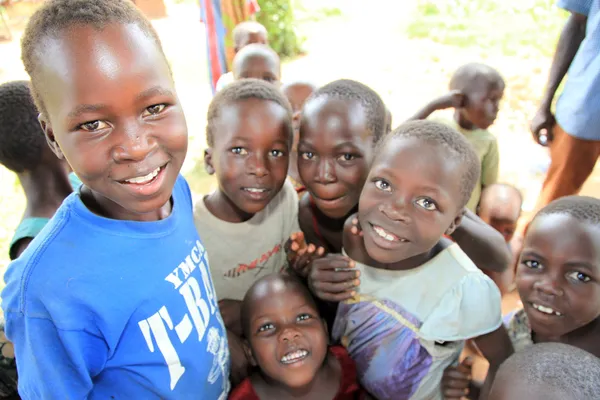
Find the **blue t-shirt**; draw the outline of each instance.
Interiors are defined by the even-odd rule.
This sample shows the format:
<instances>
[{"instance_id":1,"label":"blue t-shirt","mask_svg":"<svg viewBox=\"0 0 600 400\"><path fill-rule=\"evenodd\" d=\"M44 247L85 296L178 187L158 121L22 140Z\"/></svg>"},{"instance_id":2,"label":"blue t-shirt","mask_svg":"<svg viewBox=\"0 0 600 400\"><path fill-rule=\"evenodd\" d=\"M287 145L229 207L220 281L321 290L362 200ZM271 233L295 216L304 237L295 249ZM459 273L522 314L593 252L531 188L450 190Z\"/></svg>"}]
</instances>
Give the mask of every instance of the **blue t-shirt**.
<instances>
[{"instance_id":1,"label":"blue t-shirt","mask_svg":"<svg viewBox=\"0 0 600 400\"><path fill-rule=\"evenodd\" d=\"M558 0L558 6L569 11L587 16L586 34L569 68L563 92L557 102L556 109L556 118L559 125L569 134L580 139L600 141L600 0Z\"/></svg>"},{"instance_id":2,"label":"blue t-shirt","mask_svg":"<svg viewBox=\"0 0 600 400\"><path fill-rule=\"evenodd\" d=\"M18 259L11 263L5 277L6 287L2 293L2 304L6 320L6 336L14 343L19 374L19 392L24 399L190 399L225 400L228 392L229 354L226 334L219 312L205 252L194 226L190 190L181 176L173 189L173 209L169 218L154 222L121 221L101 217L89 212L76 192L69 196L51 220Z\"/></svg>"}]
</instances>

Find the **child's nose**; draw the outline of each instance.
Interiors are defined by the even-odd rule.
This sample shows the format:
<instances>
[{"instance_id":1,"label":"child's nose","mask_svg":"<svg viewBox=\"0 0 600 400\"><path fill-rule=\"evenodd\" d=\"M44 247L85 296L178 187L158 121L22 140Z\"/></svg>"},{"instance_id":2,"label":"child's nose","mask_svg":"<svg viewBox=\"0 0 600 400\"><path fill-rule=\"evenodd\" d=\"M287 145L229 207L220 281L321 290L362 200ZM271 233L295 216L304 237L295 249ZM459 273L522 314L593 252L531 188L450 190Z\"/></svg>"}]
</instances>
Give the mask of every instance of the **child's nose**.
<instances>
[{"instance_id":1,"label":"child's nose","mask_svg":"<svg viewBox=\"0 0 600 400\"><path fill-rule=\"evenodd\" d=\"M123 129L122 133L114 136L120 139L113 148L113 157L117 162L138 161L142 161L157 148L157 143L151 135L138 127L131 127L128 129Z\"/></svg>"},{"instance_id":2,"label":"child's nose","mask_svg":"<svg viewBox=\"0 0 600 400\"><path fill-rule=\"evenodd\" d=\"M266 163L265 157L257 153L253 157L249 157L248 170L249 173L257 176L258 177L262 177L268 174L267 161Z\"/></svg>"},{"instance_id":3,"label":"child's nose","mask_svg":"<svg viewBox=\"0 0 600 400\"><path fill-rule=\"evenodd\" d=\"M559 283L558 280L550 276L546 276L541 279L534 284L534 288L538 290L538 291L542 296L546 296L550 298L562 296L564 292ZM543 301L546 298L542 298Z\"/></svg>"},{"instance_id":4,"label":"child's nose","mask_svg":"<svg viewBox=\"0 0 600 400\"><path fill-rule=\"evenodd\" d=\"M323 184L327 184L335 182L336 178L335 173L335 168L332 160L324 159L324 158L320 160L316 177L316 181Z\"/></svg>"},{"instance_id":5,"label":"child's nose","mask_svg":"<svg viewBox=\"0 0 600 400\"><path fill-rule=\"evenodd\" d=\"M379 209L390 219L396 221L408 222L410 219L408 212L408 200L402 196L396 196L389 201L381 204Z\"/></svg>"},{"instance_id":6,"label":"child's nose","mask_svg":"<svg viewBox=\"0 0 600 400\"><path fill-rule=\"evenodd\" d=\"M292 327L286 327L282 332L280 335L281 340L286 342L293 341L299 338L301 336L300 335L299 331Z\"/></svg>"}]
</instances>

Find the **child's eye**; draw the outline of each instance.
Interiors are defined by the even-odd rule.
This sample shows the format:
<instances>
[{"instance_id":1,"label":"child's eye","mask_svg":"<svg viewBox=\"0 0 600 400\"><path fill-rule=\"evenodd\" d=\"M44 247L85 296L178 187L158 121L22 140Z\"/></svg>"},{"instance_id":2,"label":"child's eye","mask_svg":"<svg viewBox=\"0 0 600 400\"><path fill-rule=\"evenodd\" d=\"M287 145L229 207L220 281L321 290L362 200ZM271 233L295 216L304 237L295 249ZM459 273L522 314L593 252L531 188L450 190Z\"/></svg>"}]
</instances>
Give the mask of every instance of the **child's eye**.
<instances>
[{"instance_id":1,"label":"child's eye","mask_svg":"<svg viewBox=\"0 0 600 400\"><path fill-rule=\"evenodd\" d=\"M351 161L355 159L356 158L353 154L347 153L344 154L338 157L338 160L341 161Z\"/></svg>"},{"instance_id":2,"label":"child's eye","mask_svg":"<svg viewBox=\"0 0 600 400\"><path fill-rule=\"evenodd\" d=\"M308 320L312 318L309 314L303 313L305 314L301 314L297 317L297 321L304 321Z\"/></svg>"},{"instance_id":3,"label":"child's eye","mask_svg":"<svg viewBox=\"0 0 600 400\"><path fill-rule=\"evenodd\" d=\"M374 185L380 190L388 192L391 192L391 188L390 184L386 181L382 179L378 179L374 181Z\"/></svg>"},{"instance_id":4,"label":"child's eye","mask_svg":"<svg viewBox=\"0 0 600 400\"><path fill-rule=\"evenodd\" d=\"M246 149L241 147L235 147L231 149L231 151L232 153L238 155L246 155L248 154Z\"/></svg>"},{"instance_id":5,"label":"child's eye","mask_svg":"<svg viewBox=\"0 0 600 400\"><path fill-rule=\"evenodd\" d=\"M522 263L529 268L533 269L537 269L541 268L541 263L535 260L526 260L522 262Z\"/></svg>"},{"instance_id":6,"label":"child's eye","mask_svg":"<svg viewBox=\"0 0 600 400\"><path fill-rule=\"evenodd\" d=\"M274 325L271 323L267 323L259 327L258 332L265 332L274 329Z\"/></svg>"},{"instance_id":7,"label":"child's eye","mask_svg":"<svg viewBox=\"0 0 600 400\"><path fill-rule=\"evenodd\" d=\"M577 271L573 271L575 272L568 273L567 276L570 280L577 282L588 282L592 279L591 278L585 274Z\"/></svg>"},{"instance_id":8,"label":"child's eye","mask_svg":"<svg viewBox=\"0 0 600 400\"><path fill-rule=\"evenodd\" d=\"M312 160L314 156L314 153L310 152L302 152L301 155L302 158L306 160Z\"/></svg>"},{"instance_id":9,"label":"child's eye","mask_svg":"<svg viewBox=\"0 0 600 400\"><path fill-rule=\"evenodd\" d=\"M143 114L143 116L155 115L160 113L165 109L166 105L164 104L157 104L146 108Z\"/></svg>"},{"instance_id":10,"label":"child's eye","mask_svg":"<svg viewBox=\"0 0 600 400\"><path fill-rule=\"evenodd\" d=\"M79 129L81 129L85 131L90 132L96 131L104 129L108 127L108 123L98 120L94 120L96 121L92 121L84 123L79 126Z\"/></svg>"},{"instance_id":11,"label":"child's eye","mask_svg":"<svg viewBox=\"0 0 600 400\"><path fill-rule=\"evenodd\" d=\"M275 158L278 158L283 156L284 154L282 151L278 150L272 150L271 152L271 156Z\"/></svg>"},{"instance_id":12,"label":"child's eye","mask_svg":"<svg viewBox=\"0 0 600 400\"><path fill-rule=\"evenodd\" d=\"M437 209L437 207L435 203L432 200L425 198L415 201L421 207L429 211L433 211Z\"/></svg>"}]
</instances>

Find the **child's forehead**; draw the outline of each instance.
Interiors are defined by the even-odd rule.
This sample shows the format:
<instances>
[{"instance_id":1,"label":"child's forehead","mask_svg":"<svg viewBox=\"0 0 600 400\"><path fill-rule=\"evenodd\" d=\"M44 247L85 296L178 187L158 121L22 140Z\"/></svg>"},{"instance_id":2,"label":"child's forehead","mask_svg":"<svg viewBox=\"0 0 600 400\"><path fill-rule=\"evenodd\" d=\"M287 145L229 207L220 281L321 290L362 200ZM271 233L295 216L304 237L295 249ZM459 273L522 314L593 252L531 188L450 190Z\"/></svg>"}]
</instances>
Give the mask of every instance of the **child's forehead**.
<instances>
[{"instance_id":1,"label":"child's forehead","mask_svg":"<svg viewBox=\"0 0 600 400\"><path fill-rule=\"evenodd\" d=\"M356 125L366 127L367 121L366 111L358 100L348 99L330 96L319 96L319 97L308 101L305 105L303 111L303 117L312 125L322 123L329 125L334 124L334 121L329 122L328 120L339 120L346 124L356 126Z\"/></svg>"},{"instance_id":2,"label":"child's forehead","mask_svg":"<svg viewBox=\"0 0 600 400\"><path fill-rule=\"evenodd\" d=\"M274 306L278 306L281 308L292 308L296 307L300 304L312 304L312 299L309 293L297 283L292 283L282 279L269 279L254 287L250 295L250 307L252 314L259 315L264 311Z\"/></svg>"}]
</instances>

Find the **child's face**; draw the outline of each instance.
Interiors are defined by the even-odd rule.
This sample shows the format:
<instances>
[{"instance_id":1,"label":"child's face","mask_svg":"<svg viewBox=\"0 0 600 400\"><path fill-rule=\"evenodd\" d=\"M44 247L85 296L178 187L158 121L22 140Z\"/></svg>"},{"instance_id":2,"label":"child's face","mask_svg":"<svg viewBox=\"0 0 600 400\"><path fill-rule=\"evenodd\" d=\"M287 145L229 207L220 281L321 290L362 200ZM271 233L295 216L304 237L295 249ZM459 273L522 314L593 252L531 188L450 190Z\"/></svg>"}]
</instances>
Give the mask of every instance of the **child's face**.
<instances>
[{"instance_id":1,"label":"child's face","mask_svg":"<svg viewBox=\"0 0 600 400\"><path fill-rule=\"evenodd\" d=\"M461 117L468 121L476 127L480 129L487 129L493 124L498 114L500 100L502 99L504 91L504 84L500 82L490 82L485 79L479 79L472 91L466 94L466 107L460 110Z\"/></svg>"},{"instance_id":2,"label":"child's face","mask_svg":"<svg viewBox=\"0 0 600 400\"><path fill-rule=\"evenodd\" d=\"M278 281L272 283L265 290L256 292L250 309L248 339L254 361L268 378L286 387L296 389L305 387L311 383L324 362L327 355L327 336L324 323L320 318L314 303L308 298L306 293L291 285L286 285Z\"/></svg>"},{"instance_id":3,"label":"child's face","mask_svg":"<svg viewBox=\"0 0 600 400\"><path fill-rule=\"evenodd\" d=\"M148 220L157 219L156 212L169 202L173 188L186 154L187 146L187 128L166 60L157 45L136 25L113 24L100 31L92 27L73 27L47 40L44 46L44 64L40 70L41 94L48 115L41 116L44 130L57 155L64 156L107 216L119 219Z\"/></svg>"},{"instance_id":4,"label":"child's face","mask_svg":"<svg viewBox=\"0 0 600 400\"><path fill-rule=\"evenodd\" d=\"M528 228L519 262L516 281L518 290L533 331L547 337L560 337L587 325L600 316L600 228L587 223L583 223L567 215L555 215L538 216Z\"/></svg>"},{"instance_id":5,"label":"child's face","mask_svg":"<svg viewBox=\"0 0 600 400\"><path fill-rule=\"evenodd\" d=\"M481 219L502 234L508 244L514 235L520 214L520 206L516 205L518 201L514 204L497 204L493 207L482 207L480 210L479 215Z\"/></svg>"},{"instance_id":6,"label":"child's face","mask_svg":"<svg viewBox=\"0 0 600 400\"><path fill-rule=\"evenodd\" d=\"M361 190L366 178L371 160L373 147L373 137L367 128L365 112L360 104L329 98L320 98L306 104L304 110L298 150L298 168L299 174L319 209L330 218L343 218L357 205Z\"/></svg>"},{"instance_id":7,"label":"child's face","mask_svg":"<svg viewBox=\"0 0 600 400\"><path fill-rule=\"evenodd\" d=\"M250 57L241 64L239 71L235 71L235 80L251 78L262 80L279 85L280 79L280 65L278 60L266 57L260 57L256 56L254 57Z\"/></svg>"},{"instance_id":8,"label":"child's face","mask_svg":"<svg viewBox=\"0 0 600 400\"><path fill-rule=\"evenodd\" d=\"M207 150L206 162L209 173L216 173L220 191L232 205L243 213L252 215L264 209L279 192L284 184L287 174L290 140L286 125L287 111L282 107L274 102L252 98L225 105L221 111L221 115L215 126L214 146Z\"/></svg>"},{"instance_id":9,"label":"child's face","mask_svg":"<svg viewBox=\"0 0 600 400\"><path fill-rule=\"evenodd\" d=\"M458 201L462 198L460 178L463 166L448 156L448 152L416 138L393 137L387 140L375 159L359 200L359 220L364 233L364 241L367 252L371 258L378 262L388 264L402 261L427 252L435 246L445 232L449 233L459 221L462 214Z\"/></svg>"}]
</instances>

